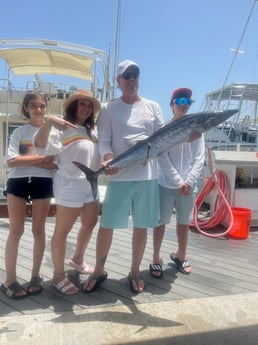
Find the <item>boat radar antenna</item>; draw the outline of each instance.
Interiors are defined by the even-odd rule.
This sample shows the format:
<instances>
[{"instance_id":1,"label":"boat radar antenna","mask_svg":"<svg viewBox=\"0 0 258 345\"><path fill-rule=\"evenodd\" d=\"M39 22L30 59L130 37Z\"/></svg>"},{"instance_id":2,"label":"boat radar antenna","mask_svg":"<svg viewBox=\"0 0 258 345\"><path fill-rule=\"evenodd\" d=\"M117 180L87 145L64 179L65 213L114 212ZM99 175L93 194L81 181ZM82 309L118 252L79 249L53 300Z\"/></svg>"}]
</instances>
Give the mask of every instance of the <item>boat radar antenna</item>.
<instances>
[{"instance_id":1,"label":"boat radar antenna","mask_svg":"<svg viewBox=\"0 0 258 345\"><path fill-rule=\"evenodd\" d=\"M228 81L228 79L234 64L237 56L240 52L243 52L240 48L242 42L245 34L251 17L256 3L258 0L254 0L250 11L247 19L242 33L240 37L240 39L238 43L237 48L233 49L234 53L232 60L227 73L222 87L220 93L218 97L218 101L217 104L219 108L220 101L224 90Z\"/></svg>"},{"instance_id":2,"label":"boat radar antenna","mask_svg":"<svg viewBox=\"0 0 258 345\"><path fill-rule=\"evenodd\" d=\"M114 60L113 71L112 90L112 100L115 96L116 76L116 69L119 51L119 47L120 29L120 21L121 7L120 0L118 0L117 7L116 28L115 41Z\"/></svg>"}]
</instances>

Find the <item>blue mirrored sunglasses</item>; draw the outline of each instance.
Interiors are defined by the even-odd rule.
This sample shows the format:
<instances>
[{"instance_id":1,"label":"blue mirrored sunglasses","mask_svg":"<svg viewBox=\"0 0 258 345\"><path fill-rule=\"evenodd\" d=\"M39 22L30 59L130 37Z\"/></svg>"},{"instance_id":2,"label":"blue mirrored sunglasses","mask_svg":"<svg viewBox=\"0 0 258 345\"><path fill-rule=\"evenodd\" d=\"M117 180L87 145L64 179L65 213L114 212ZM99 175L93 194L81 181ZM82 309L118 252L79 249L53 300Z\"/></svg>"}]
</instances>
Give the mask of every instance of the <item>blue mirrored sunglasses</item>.
<instances>
[{"instance_id":1,"label":"blue mirrored sunglasses","mask_svg":"<svg viewBox=\"0 0 258 345\"><path fill-rule=\"evenodd\" d=\"M183 104L187 105L191 105L192 102L191 99L187 98L178 98L174 100L173 103L174 104L178 105L179 106Z\"/></svg>"}]
</instances>

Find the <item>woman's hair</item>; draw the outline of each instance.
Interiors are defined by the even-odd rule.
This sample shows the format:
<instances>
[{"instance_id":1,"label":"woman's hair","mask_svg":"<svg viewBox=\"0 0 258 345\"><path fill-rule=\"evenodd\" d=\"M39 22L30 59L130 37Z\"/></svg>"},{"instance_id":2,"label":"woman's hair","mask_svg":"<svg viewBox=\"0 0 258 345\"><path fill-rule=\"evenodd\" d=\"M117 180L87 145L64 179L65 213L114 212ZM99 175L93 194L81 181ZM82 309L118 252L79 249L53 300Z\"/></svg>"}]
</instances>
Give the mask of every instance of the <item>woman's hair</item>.
<instances>
[{"instance_id":1,"label":"woman's hair","mask_svg":"<svg viewBox=\"0 0 258 345\"><path fill-rule=\"evenodd\" d=\"M30 118L29 114L25 109L25 107L28 107L29 102L33 99L41 98L45 103L47 107L48 103L48 96L44 93L40 91L36 91L34 92L30 92L26 94L23 100L21 110L22 114L27 118Z\"/></svg>"},{"instance_id":2,"label":"woman's hair","mask_svg":"<svg viewBox=\"0 0 258 345\"><path fill-rule=\"evenodd\" d=\"M78 100L76 100L73 102L67 107L64 117L65 120L75 124L76 113L77 113ZM93 107L91 116L86 119L84 123L84 125L86 129L89 136L91 137L91 130L94 129L95 125L95 121L93 111Z\"/></svg>"}]
</instances>

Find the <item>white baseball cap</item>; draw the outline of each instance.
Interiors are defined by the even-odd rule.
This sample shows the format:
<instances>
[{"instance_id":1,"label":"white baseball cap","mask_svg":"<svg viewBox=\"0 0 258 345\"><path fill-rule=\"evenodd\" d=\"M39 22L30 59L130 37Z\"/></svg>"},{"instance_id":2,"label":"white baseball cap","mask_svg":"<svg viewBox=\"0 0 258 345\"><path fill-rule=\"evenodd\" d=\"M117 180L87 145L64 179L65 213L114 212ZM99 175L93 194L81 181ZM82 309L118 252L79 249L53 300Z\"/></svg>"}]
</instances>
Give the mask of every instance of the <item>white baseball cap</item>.
<instances>
[{"instance_id":1,"label":"white baseball cap","mask_svg":"<svg viewBox=\"0 0 258 345\"><path fill-rule=\"evenodd\" d=\"M129 60L125 60L121 62L118 65L117 72L117 76L119 76L123 74L128 68L132 66L136 66L139 71L139 68L137 64L133 61Z\"/></svg>"}]
</instances>

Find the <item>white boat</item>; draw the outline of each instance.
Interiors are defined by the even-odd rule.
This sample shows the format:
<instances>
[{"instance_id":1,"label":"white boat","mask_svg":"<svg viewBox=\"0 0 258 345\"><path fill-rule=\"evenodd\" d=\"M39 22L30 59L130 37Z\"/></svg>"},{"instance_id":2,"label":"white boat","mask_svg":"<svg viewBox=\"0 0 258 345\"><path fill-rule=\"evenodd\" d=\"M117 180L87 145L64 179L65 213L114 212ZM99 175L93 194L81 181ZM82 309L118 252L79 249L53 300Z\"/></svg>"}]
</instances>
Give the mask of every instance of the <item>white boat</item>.
<instances>
[{"instance_id":1,"label":"white boat","mask_svg":"<svg viewBox=\"0 0 258 345\"><path fill-rule=\"evenodd\" d=\"M251 220L251 225L255 227L258 223L258 206L257 202L258 190L258 84L254 83L236 83L228 84L229 76L235 61L241 48L241 44L248 26L249 21L255 8L257 1L253 2L237 47L234 51L234 55L226 76L223 85L220 89L209 92L206 96L202 108L203 111L207 111L233 109L239 110L230 120L205 134L207 146L211 148L212 154L212 159L209 170L222 172L228 181L229 195L229 204L231 208L234 207L251 210L252 215ZM213 198L214 204L217 200ZM211 209L215 206L211 204Z\"/></svg>"},{"instance_id":2,"label":"white boat","mask_svg":"<svg viewBox=\"0 0 258 345\"><path fill-rule=\"evenodd\" d=\"M257 203L258 189L258 142L257 138L258 130L258 84L240 83L235 83L211 92L206 95L202 110L209 111L231 109L238 109L238 113L226 122L208 132L205 133L206 145L212 149L212 162L213 172L218 170L225 174L228 181L229 195L228 200L230 207L236 207L252 210L251 223L252 226L257 226L258 222L258 207ZM208 202L213 210L217 201L211 197Z\"/></svg>"},{"instance_id":3,"label":"white boat","mask_svg":"<svg viewBox=\"0 0 258 345\"><path fill-rule=\"evenodd\" d=\"M258 84L240 83L233 83L235 84L228 85L220 89L210 92L206 95L202 111L207 111L231 109L237 109L238 111L234 117L210 131L206 133L206 142L212 147L218 150L245 151L256 151L258 144L257 136L258 132Z\"/></svg>"},{"instance_id":4,"label":"white boat","mask_svg":"<svg viewBox=\"0 0 258 345\"><path fill-rule=\"evenodd\" d=\"M0 58L4 64L5 75L0 80L0 132L2 133L0 143L0 161L3 163L10 136L15 128L23 124L27 121L20 112L21 102L26 92L36 90L42 91L48 94L49 98L49 113L53 115L58 115L62 116L62 109L63 101L71 94L78 89L82 88L90 90L102 103L109 100L113 91L109 80L110 60L109 54L99 49L71 43L50 40L26 39L0 39ZM6 169L1 166L0 173L0 197L4 198L2 194L6 183Z\"/></svg>"}]
</instances>

